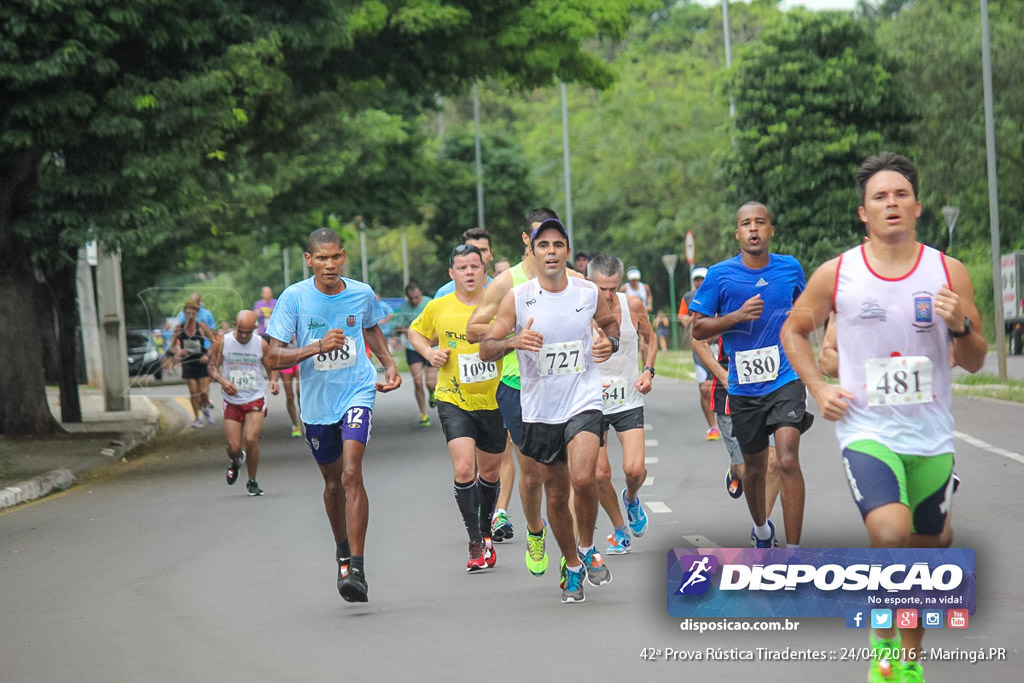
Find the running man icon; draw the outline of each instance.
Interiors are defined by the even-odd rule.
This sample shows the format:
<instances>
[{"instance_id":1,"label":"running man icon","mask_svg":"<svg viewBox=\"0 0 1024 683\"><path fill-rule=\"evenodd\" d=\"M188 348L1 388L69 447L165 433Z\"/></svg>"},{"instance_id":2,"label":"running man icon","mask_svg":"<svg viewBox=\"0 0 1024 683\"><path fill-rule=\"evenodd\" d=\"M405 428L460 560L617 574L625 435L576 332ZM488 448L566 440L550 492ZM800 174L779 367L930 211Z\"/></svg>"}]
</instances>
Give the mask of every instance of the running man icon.
<instances>
[{"instance_id":1,"label":"running man icon","mask_svg":"<svg viewBox=\"0 0 1024 683\"><path fill-rule=\"evenodd\" d=\"M688 571L689 573L687 577L678 590L678 593L682 595L689 595L705 593L709 586L702 584L707 584L708 580L708 575L714 572L717 568L716 557L709 555L702 555L691 563Z\"/></svg>"}]
</instances>

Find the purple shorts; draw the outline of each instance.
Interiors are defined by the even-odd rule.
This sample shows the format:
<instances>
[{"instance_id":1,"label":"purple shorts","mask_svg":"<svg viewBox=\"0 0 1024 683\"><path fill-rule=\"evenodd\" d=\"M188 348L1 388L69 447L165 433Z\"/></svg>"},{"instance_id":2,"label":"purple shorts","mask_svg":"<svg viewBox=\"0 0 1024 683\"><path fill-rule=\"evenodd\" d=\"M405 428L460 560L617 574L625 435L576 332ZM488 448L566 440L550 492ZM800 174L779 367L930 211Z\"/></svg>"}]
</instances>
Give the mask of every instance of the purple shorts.
<instances>
[{"instance_id":1,"label":"purple shorts","mask_svg":"<svg viewBox=\"0 0 1024 683\"><path fill-rule=\"evenodd\" d=\"M365 407L353 407L347 410L341 421L330 425L312 424L304 423L306 441L311 450L313 457L319 465L328 465L334 463L342 456L343 442L349 440L355 440L365 445L370 437L372 418L372 410Z\"/></svg>"}]
</instances>

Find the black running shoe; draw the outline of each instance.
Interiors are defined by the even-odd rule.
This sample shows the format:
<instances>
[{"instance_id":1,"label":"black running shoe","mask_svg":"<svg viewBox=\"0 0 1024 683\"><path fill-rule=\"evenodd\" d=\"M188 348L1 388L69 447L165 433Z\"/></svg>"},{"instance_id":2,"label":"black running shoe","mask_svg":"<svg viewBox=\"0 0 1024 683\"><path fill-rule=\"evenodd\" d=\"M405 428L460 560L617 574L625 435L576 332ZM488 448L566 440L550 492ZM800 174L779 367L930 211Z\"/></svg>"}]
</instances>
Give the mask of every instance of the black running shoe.
<instances>
[{"instance_id":1,"label":"black running shoe","mask_svg":"<svg viewBox=\"0 0 1024 683\"><path fill-rule=\"evenodd\" d=\"M247 491L249 496L259 496L263 495L263 491L258 484L255 479L250 479L247 483Z\"/></svg>"},{"instance_id":2,"label":"black running shoe","mask_svg":"<svg viewBox=\"0 0 1024 683\"><path fill-rule=\"evenodd\" d=\"M363 572L358 569L351 568L346 559L343 564L339 563L338 589L342 598L348 602L368 602L368 586Z\"/></svg>"}]
</instances>

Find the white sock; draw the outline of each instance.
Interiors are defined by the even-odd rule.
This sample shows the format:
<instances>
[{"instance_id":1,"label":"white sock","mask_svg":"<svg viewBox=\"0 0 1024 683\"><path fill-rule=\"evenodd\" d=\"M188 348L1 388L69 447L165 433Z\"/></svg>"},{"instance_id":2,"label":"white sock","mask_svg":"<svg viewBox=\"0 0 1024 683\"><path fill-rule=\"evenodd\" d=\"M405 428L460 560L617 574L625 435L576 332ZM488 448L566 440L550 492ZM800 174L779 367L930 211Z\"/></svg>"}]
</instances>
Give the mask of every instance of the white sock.
<instances>
[{"instance_id":1,"label":"white sock","mask_svg":"<svg viewBox=\"0 0 1024 683\"><path fill-rule=\"evenodd\" d=\"M766 523L761 526L755 526L754 530L756 537L760 540L769 540L771 537L771 529Z\"/></svg>"}]
</instances>

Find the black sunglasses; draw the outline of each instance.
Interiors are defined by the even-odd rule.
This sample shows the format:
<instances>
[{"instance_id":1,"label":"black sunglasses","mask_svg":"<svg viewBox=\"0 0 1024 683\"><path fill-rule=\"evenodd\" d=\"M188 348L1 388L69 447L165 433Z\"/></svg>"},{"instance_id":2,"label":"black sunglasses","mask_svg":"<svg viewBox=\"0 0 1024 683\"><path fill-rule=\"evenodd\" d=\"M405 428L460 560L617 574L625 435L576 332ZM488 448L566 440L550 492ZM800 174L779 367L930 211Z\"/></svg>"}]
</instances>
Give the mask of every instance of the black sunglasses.
<instances>
[{"instance_id":1,"label":"black sunglasses","mask_svg":"<svg viewBox=\"0 0 1024 683\"><path fill-rule=\"evenodd\" d=\"M473 253L480 255L482 262L482 253L478 247L470 244L463 243L458 245L452 250L449 261L450 267L454 262L454 258L457 256L461 256Z\"/></svg>"}]
</instances>

